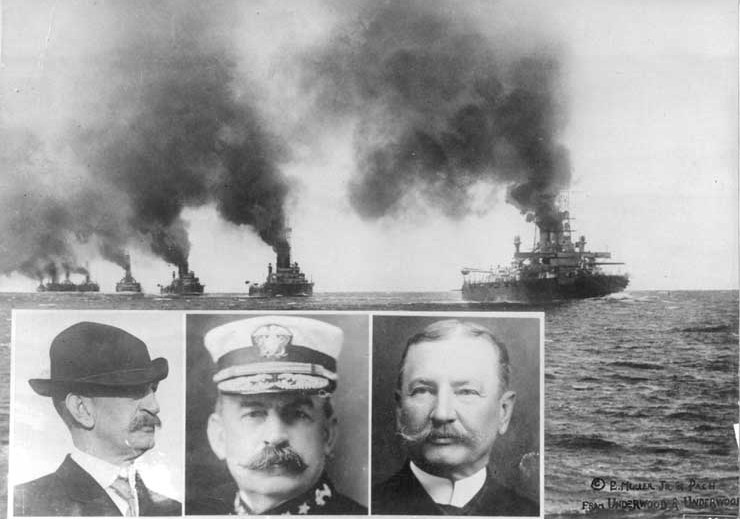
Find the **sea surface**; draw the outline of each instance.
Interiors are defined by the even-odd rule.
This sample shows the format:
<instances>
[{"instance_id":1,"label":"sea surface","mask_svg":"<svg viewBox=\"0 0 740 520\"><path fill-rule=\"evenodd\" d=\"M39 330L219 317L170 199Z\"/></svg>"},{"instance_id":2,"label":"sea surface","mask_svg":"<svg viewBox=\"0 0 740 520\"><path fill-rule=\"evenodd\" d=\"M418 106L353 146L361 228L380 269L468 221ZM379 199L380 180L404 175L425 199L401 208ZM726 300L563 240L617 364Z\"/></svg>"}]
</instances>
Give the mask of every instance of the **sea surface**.
<instances>
[{"instance_id":1,"label":"sea surface","mask_svg":"<svg viewBox=\"0 0 740 520\"><path fill-rule=\"evenodd\" d=\"M491 305L461 301L460 291L436 293L327 293L308 298L255 299L244 295L217 294L188 298L163 298L153 295L0 293L0 509L0 516L5 516L8 440L10 332L11 309L133 309L241 310L258 309L293 310L510 311L546 311L545 380L545 516L643 518L738 517L738 449L732 426L738 419L738 291L634 291L605 297L536 307Z\"/></svg>"}]
</instances>

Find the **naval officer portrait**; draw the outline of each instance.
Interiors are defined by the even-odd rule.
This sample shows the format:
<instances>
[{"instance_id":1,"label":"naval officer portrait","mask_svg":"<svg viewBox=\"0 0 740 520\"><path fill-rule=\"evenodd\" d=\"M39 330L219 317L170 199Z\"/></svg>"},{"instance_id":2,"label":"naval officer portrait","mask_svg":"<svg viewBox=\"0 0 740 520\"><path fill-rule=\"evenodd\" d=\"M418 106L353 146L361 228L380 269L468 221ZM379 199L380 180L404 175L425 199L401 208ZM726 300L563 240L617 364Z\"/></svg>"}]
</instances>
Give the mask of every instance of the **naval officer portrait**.
<instances>
[{"instance_id":1,"label":"naval officer portrait","mask_svg":"<svg viewBox=\"0 0 740 520\"><path fill-rule=\"evenodd\" d=\"M368 510L359 502L366 500L367 478L367 377L368 321L367 316L306 316L285 315L228 317L188 315L188 446L186 514L209 515L231 514L244 515L306 514L311 515L366 515ZM215 388L210 399L204 400L207 386ZM350 443L338 444L342 438L350 439Z\"/></svg>"},{"instance_id":2,"label":"naval officer portrait","mask_svg":"<svg viewBox=\"0 0 740 520\"><path fill-rule=\"evenodd\" d=\"M375 316L373 324L374 342L374 379L373 470L377 476L372 491L371 513L385 515L538 516L539 440L539 318L498 320L473 317L458 319L405 316ZM387 388L393 388L393 397L379 395ZM395 432L388 431L387 425L395 425ZM387 370L395 361L396 369ZM386 445L393 442L395 450Z\"/></svg>"},{"instance_id":3,"label":"naval officer portrait","mask_svg":"<svg viewBox=\"0 0 740 520\"><path fill-rule=\"evenodd\" d=\"M139 459L154 449L158 443L177 443L175 439L157 438L162 424L159 386L166 384L171 365L166 357L152 357L147 343L130 331L129 324L138 321L135 331L148 321L153 328L155 321L140 314L130 321L101 313L83 317L83 313L63 313L54 315L18 314L15 331L27 337L18 341L14 350L16 361L24 363L16 372L17 389L28 387L46 403L32 412L23 407L24 399L20 397L14 404L15 426L11 468L16 484L13 494L14 516L178 516L182 514L181 503L151 488L150 483L159 486L164 473L162 465L144 476L139 470ZM46 356L33 358L24 349L33 338L42 337L58 325L53 338L46 346ZM56 467L27 481L19 473L32 472L50 462ZM32 372L45 364L44 357L48 360L48 377L17 377ZM167 345L168 349L183 351L184 344L181 340L178 345ZM165 326L169 320L157 319L156 327ZM46 419L34 420L34 412L43 415ZM118 325L96 320L110 318ZM170 326L177 331L177 322L170 319ZM52 427L50 417L57 423Z\"/></svg>"}]
</instances>

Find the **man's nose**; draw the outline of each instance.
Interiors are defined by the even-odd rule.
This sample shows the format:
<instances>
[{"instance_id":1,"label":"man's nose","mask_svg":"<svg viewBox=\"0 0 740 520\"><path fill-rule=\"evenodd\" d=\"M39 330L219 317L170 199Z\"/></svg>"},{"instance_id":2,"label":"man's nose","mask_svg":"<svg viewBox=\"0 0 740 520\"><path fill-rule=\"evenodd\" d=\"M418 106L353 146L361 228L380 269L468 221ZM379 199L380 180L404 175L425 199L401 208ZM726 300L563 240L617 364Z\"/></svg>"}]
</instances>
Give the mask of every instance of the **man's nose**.
<instances>
[{"instance_id":1,"label":"man's nose","mask_svg":"<svg viewBox=\"0 0 740 520\"><path fill-rule=\"evenodd\" d=\"M446 423L453 422L456 418L454 403L454 396L451 390L452 389L440 388L437 393L436 400L431 415L432 420L437 423Z\"/></svg>"},{"instance_id":2,"label":"man's nose","mask_svg":"<svg viewBox=\"0 0 740 520\"><path fill-rule=\"evenodd\" d=\"M150 389L148 393L144 397L141 402L140 408L147 411L152 414L157 415L160 411L160 407L158 401L156 397L156 392L154 389Z\"/></svg>"},{"instance_id":3,"label":"man's nose","mask_svg":"<svg viewBox=\"0 0 740 520\"><path fill-rule=\"evenodd\" d=\"M267 445L280 446L286 443L288 440L286 425L279 413L270 411L263 425L263 442Z\"/></svg>"}]
</instances>

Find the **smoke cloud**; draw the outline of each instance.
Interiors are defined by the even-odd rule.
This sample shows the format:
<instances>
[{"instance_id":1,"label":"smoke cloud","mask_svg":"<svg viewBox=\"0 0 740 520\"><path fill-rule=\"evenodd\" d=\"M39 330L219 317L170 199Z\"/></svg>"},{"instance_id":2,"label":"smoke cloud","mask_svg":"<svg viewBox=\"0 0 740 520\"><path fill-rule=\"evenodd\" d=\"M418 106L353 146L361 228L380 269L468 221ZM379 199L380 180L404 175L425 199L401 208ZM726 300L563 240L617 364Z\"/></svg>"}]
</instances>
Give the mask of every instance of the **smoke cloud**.
<instances>
[{"instance_id":1,"label":"smoke cloud","mask_svg":"<svg viewBox=\"0 0 740 520\"><path fill-rule=\"evenodd\" d=\"M278 166L286 151L261 118L249 94L249 78L237 74L233 49L239 15L234 2L154 1L132 3L111 1L71 3L53 7L46 46L39 60L39 73L49 87L34 98L37 112L57 113L53 131L49 131L49 116L43 119L44 125L5 124L2 133L13 144L1 158L7 182L1 199L10 212L0 219L0 250L4 252L0 272L18 271L36 278L61 264L76 268L78 245L92 243L102 256L124 267L126 247L144 248L172 264L186 265L190 247L186 222L180 217L184 208L213 204L226 221L251 226L265 242L274 246L284 237L284 203L289 187Z\"/></svg>"},{"instance_id":2,"label":"smoke cloud","mask_svg":"<svg viewBox=\"0 0 740 520\"><path fill-rule=\"evenodd\" d=\"M570 168L567 150L557 142L557 135L564 122L559 63L554 50L518 55L512 44L495 44L476 30L472 20L437 2L408 1L375 3L341 28L331 41L306 57L305 84L321 112L356 119L354 146L359 172L350 185L350 202L360 215L370 220L403 212L412 199L420 200L455 219L474 211L475 188L483 185L508 187L508 200L548 229L561 226L555 202L558 191L569 185Z\"/></svg>"},{"instance_id":3,"label":"smoke cloud","mask_svg":"<svg viewBox=\"0 0 740 520\"><path fill-rule=\"evenodd\" d=\"M0 217L0 273L20 272L36 278L67 268L74 272L90 254L98 254L123 267L127 248L145 250L177 266L185 266L191 249L183 209L213 204L226 222L248 226L275 249L284 244L289 183L280 169L291 160L291 145L276 137L275 128L292 140L309 129L350 122L357 174L350 181L348 197L356 213L369 220L398 215L419 202L453 219L475 212L481 190L506 187L509 201L546 229L560 226L555 197L570 181L569 155L557 139L565 121L558 52L546 47L521 53L510 40L492 38L498 27L478 30L473 17L464 14L471 2L318 2L301 16L308 16L314 6L334 30L320 33L321 44L270 47L276 60L267 64L260 46L282 27L281 17L295 18L294 8L275 7L269 2L146 0L133 3L114 0L85 0L78 2L47 2L48 13L30 12L49 23L40 50L4 45L4 117L0 124L3 213ZM15 8L5 14L4 41L22 41L23 20L12 20L23 9Z\"/></svg>"}]
</instances>

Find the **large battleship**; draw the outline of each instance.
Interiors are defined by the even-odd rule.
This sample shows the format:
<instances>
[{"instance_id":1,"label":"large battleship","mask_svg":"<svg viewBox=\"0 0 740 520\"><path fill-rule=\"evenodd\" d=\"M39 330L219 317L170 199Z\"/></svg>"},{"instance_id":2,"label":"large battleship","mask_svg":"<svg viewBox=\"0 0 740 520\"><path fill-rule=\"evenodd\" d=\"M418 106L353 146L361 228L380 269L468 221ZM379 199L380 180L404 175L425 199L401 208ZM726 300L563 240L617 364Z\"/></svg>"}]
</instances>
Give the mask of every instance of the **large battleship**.
<instances>
[{"instance_id":1,"label":"large battleship","mask_svg":"<svg viewBox=\"0 0 740 520\"><path fill-rule=\"evenodd\" d=\"M130 257L127 253L125 256L125 276L118 282L116 284L115 291L121 293L142 293L141 285L132 275Z\"/></svg>"},{"instance_id":2,"label":"large battleship","mask_svg":"<svg viewBox=\"0 0 740 520\"><path fill-rule=\"evenodd\" d=\"M606 262L602 260L611 259L611 253L585 251L586 240L583 235L574 243L571 238L570 216L568 211L560 211L558 225L547 228L537 221L536 226L539 237L532 251L520 252L521 240L519 236L514 238L515 254L511 264L490 269L462 268L464 280L462 287L463 298L471 301L510 303L545 303L563 300L598 297L623 290L629 283L628 275L621 274L609 274L601 268L605 265L622 265L622 262Z\"/></svg>"},{"instance_id":3,"label":"large battleship","mask_svg":"<svg viewBox=\"0 0 740 520\"><path fill-rule=\"evenodd\" d=\"M284 239L280 241L276 247L277 259L274 271L272 264L268 264L267 278L263 284L253 283L249 286L249 295L257 297L302 296L312 296L314 283L306 278L305 274L301 272L298 262L291 263L291 249L288 230Z\"/></svg>"},{"instance_id":4,"label":"large battleship","mask_svg":"<svg viewBox=\"0 0 740 520\"><path fill-rule=\"evenodd\" d=\"M65 280L59 281L54 269L50 276L50 280L45 283L42 278L37 288L37 292L99 292L100 288L98 284L90 279L90 275L87 269L83 270L85 277L85 281L78 283L74 283L70 278L70 273L68 269L65 269Z\"/></svg>"},{"instance_id":5,"label":"large battleship","mask_svg":"<svg viewBox=\"0 0 740 520\"><path fill-rule=\"evenodd\" d=\"M160 285L160 293L164 295L174 295L178 296L183 295L189 296L202 295L204 291L204 285L200 283L199 278L195 276L194 272L188 269L188 263L184 261L184 264L179 265L177 275L173 270L171 283L166 286Z\"/></svg>"}]
</instances>

